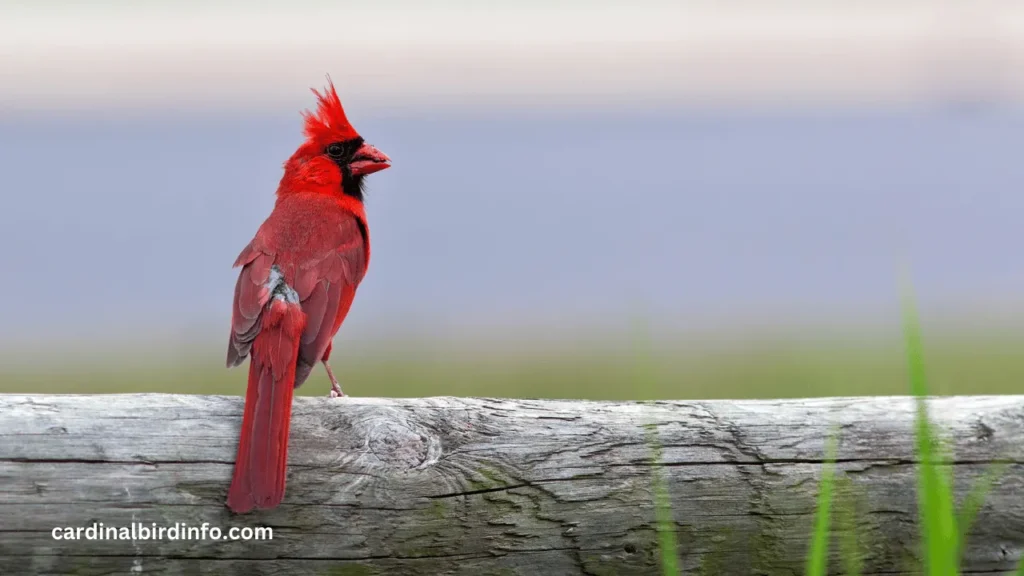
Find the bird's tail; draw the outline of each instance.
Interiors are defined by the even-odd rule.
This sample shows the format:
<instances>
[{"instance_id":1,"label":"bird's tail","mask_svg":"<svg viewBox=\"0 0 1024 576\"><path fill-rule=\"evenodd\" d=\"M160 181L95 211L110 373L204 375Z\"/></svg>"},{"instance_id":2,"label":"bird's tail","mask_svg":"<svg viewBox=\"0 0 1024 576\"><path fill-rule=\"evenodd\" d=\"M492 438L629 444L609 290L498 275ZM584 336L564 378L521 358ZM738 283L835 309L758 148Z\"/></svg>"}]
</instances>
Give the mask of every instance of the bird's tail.
<instances>
[{"instance_id":1,"label":"bird's tail","mask_svg":"<svg viewBox=\"0 0 1024 576\"><path fill-rule=\"evenodd\" d=\"M301 336L305 326L306 316L297 302L290 302L283 298L272 298L263 313L262 328L253 342L242 426L234 473L227 497L227 506L236 513L246 513L255 508L274 508L281 502L285 493L287 451L297 358Z\"/></svg>"}]
</instances>

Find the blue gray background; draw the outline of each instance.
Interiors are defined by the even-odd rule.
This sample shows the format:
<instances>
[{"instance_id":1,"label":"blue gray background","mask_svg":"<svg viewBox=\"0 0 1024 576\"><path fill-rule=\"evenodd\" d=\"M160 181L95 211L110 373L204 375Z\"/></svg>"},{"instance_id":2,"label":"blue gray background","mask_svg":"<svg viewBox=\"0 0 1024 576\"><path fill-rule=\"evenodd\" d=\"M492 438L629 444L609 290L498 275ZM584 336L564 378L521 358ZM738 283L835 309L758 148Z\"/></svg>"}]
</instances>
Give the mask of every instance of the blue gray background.
<instances>
[{"instance_id":1,"label":"blue gray background","mask_svg":"<svg viewBox=\"0 0 1024 576\"><path fill-rule=\"evenodd\" d=\"M1024 113L1011 106L893 106L868 107L618 110L533 112L493 107L462 114L449 110L414 114L350 111L358 131L393 158L394 168L371 177L368 203L374 258L349 322L356 334L390 337L549 332L576 327L616 329L641 316L671 328L762 322L883 319L898 316L897 271L909 262L923 306L934 311L997 309L995 317L1012 320L1024 293L1021 222L1024 217ZM0 344L105 338L222 339L236 273L230 264L269 212L283 161L300 142L300 118L295 111L230 114L177 110L129 115L70 113L0 115L0 168L4 198L0 218L0 241L5 253L0 295Z\"/></svg>"}]
</instances>

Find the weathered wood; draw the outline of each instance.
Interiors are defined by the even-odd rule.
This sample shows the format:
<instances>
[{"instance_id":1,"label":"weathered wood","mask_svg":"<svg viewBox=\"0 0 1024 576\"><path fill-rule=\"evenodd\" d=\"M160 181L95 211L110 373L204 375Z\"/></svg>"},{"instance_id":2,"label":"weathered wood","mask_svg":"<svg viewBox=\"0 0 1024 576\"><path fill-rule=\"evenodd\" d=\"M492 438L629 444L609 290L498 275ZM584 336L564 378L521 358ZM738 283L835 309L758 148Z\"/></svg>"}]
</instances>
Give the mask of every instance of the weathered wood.
<instances>
[{"instance_id":1,"label":"weathered wood","mask_svg":"<svg viewBox=\"0 0 1024 576\"><path fill-rule=\"evenodd\" d=\"M836 519L853 509L855 532L865 545L864 573L914 573L917 548L912 399L878 397L801 400L616 403L529 401L464 398L388 399L296 399L292 427L289 484L283 505L275 510L234 517L223 506L241 419L241 397L146 395L0 397L0 574L219 574L428 575L659 574L652 470L666 480L684 572L711 574L801 574L827 436L834 425L842 432L838 455L843 478ZM980 512L965 553L964 573L1010 572L1024 547L1024 396L940 398L928 402L933 419L949 435L958 499L998 460L1008 464ZM151 525L272 526L273 541L151 540L53 540L52 528L90 526L95 520L107 526ZM833 546L834 570L839 570L837 542Z\"/></svg>"}]
</instances>

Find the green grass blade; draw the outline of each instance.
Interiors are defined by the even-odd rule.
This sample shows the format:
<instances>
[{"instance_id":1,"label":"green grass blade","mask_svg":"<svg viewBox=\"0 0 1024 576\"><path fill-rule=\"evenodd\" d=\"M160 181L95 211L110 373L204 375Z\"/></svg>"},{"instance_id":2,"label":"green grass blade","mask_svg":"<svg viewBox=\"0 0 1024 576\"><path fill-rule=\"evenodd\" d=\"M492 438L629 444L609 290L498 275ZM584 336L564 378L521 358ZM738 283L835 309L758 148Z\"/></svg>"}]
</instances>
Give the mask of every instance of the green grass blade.
<instances>
[{"instance_id":1,"label":"green grass blade","mask_svg":"<svg viewBox=\"0 0 1024 576\"><path fill-rule=\"evenodd\" d=\"M646 430L646 441L652 452L652 489L655 507L655 521L662 572L663 576L675 576L681 574L678 564L678 557L676 535L676 527L673 517L669 492L662 464L662 447L658 438L657 425L652 423L645 426ZM641 318L637 318L634 327L634 372L633 379L634 391L644 398L656 398L657 382L655 362L651 353L652 344L648 324Z\"/></svg>"},{"instance_id":2,"label":"green grass blade","mask_svg":"<svg viewBox=\"0 0 1024 576\"><path fill-rule=\"evenodd\" d=\"M1015 572L1015 576L1024 576L1024 557L1022 557L1019 564L1017 569Z\"/></svg>"},{"instance_id":3,"label":"green grass blade","mask_svg":"<svg viewBox=\"0 0 1024 576\"><path fill-rule=\"evenodd\" d=\"M916 399L915 433L917 454L920 460L918 468L918 498L919 520L921 530L925 573L931 576L955 576L958 572L958 543L951 482L942 468L938 455L937 436L929 420L926 401L928 394L924 363L921 333L913 295L908 283L904 291L903 304L904 333L911 392Z\"/></svg>"},{"instance_id":4,"label":"green grass blade","mask_svg":"<svg viewBox=\"0 0 1024 576\"><path fill-rule=\"evenodd\" d=\"M659 550L663 576L675 576L681 574L678 564L678 558L675 523L672 517L671 505L667 483L663 475L662 456L662 448L657 436L657 426L652 424L647 426L646 440L652 451L652 477Z\"/></svg>"},{"instance_id":5,"label":"green grass blade","mask_svg":"<svg viewBox=\"0 0 1024 576\"><path fill-rule=\"evenodd\" d=\"M831 511L834 488L834 473L837 447L838 429L835 429L827 441L825 460L823 465L816 507L814 527L811 544L808 553L805 574L809 576L823 576L827 573L828 565L828 553L831 530L830 529Z\"/></svg>"}]
</instances>

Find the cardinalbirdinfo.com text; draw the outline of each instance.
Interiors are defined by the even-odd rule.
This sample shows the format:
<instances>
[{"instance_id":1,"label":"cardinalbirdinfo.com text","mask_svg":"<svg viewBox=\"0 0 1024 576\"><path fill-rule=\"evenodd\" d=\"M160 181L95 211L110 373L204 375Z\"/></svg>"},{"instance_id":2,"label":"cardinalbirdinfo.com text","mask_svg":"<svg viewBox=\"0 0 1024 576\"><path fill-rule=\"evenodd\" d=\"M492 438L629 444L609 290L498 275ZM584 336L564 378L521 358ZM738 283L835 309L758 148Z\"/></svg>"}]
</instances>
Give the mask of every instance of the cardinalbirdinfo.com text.
<instances>
[{"instance_id":1,"label":"cardinalbirdinfo.com text","mask_svg":"<svg viewBox=\"0 0 1024 576\"><path fill-rule=\"evenodd\" d=\"M273 528L264 526L250 527L240 527L236 526L224 529L206 523L196 526L181 522L168 526L161 526L154 523L147 524L139 522L134 522L126 526L113 526L95 521L92 525L72 527L54 527L51 533L54 540L273 540Z\"/></svg>"}]
</instances>

